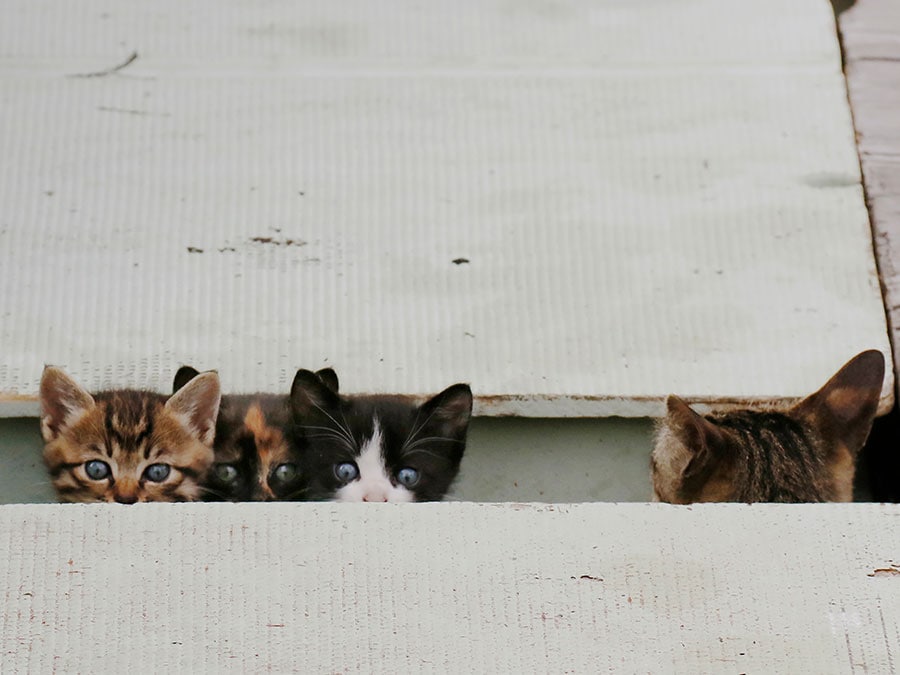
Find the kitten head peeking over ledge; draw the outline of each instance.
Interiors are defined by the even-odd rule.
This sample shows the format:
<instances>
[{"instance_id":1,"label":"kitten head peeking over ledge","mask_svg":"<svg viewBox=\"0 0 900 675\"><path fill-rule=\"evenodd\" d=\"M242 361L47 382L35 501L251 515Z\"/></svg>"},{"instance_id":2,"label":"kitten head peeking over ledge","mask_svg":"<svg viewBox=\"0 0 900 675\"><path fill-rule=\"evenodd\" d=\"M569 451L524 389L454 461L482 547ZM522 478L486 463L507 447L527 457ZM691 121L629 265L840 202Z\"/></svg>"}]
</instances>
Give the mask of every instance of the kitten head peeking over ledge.
<instances>
[{"instance_id":1,"label":"kitten head peeking over ledge","mask_svg":"<svg viewBox=\"0 0 900 675\"><path fill-rule=\"evenodd\" d=\"M289 396L258 393L254 394L223 395L217 421L214 448L214 463L202 481L203 498L208 501L242 501L305 500L306 486L301 464L300 451L290 436L291 416ZM190 366L182 366L176 373L173 383L173 392L177 392L201 373ZM337 374L330 368L318 370L315 374L328 388L337 393L339 386Z\"/></svg>"},{"instance_id":2,"label":"kitten head peeking over ledge","mask_svg":"<svg viewBox=\"0 0 900 675\"><path fill-rule=\"evenodd\" d=\"M212 442L220 401L219 379L215 372L203 373L172 397L146 391L118 390L89 394L59 368L46 367L40 384L41 432L45 442L44 459L59 499L63 502L117 502L125 504L147 501L192 501L200 498L200 480L213 461Z\"/></svg>"},{"instance_id":3,"label":"kitten head peeking over ledge","mask_svg":"<svg viewBox=\"0 0 900 675\"><path fill-rule=\"evenodd\" d=\"M743 410L721 414L701 416L675 395L667 399L667 414L659 426L651 459L651 475L655 500L683 504L695 502L804 502L851 501L856 457L868 437L881 395L885 366L884 356L878 350L868 350L851 359L819 390L784 412Z\"/></svg>"},{"instance_id":4,"label":"kitten head peeking over ledge","mask_svg":"<svg viewBox=\"0 0 900 675\"><path fill-rule=\"evenodd\" d=\"M393 502L438 501L444 497L457 475L464 451L472 407L472 392L467 384L454 384L418 407L401 397L384 395L364 396L341 396L326 386L316 374L306 370L299 370L296 374L290 394L295 433L304 446L304 472L309 482L308 498L317 500Z\"/></svg>"}]
</instances>

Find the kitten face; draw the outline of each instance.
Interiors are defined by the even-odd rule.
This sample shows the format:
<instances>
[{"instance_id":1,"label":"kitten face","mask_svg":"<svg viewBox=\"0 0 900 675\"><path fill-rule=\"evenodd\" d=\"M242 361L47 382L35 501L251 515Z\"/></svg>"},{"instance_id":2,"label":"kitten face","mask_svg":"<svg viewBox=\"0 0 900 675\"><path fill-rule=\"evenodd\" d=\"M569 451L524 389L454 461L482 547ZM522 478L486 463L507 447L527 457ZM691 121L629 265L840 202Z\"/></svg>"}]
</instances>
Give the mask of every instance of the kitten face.
<instances>
[{"instance_id":1,"label":"kitten face","mask_svg":"<svg viewBox=\"0 0 900 675\"><path fill-rule=\"evenodd\" d=\"M297 500L302 498L305 490L300 463L300 456L288 439L285 431L288 421L287 396L258 395L250 397L240 396L225 397L217 426L214 463L203 482L206 500L250 501Z\"/></svg>"},{"instance_id":2,"label":"kitten face","mask_svg":"<svg viewBox=\"0 0 900 675\"><path fill-rule=\"evenodd\" d=\"M199 479L211 465L214 425L219 405L219 382L216 373L205 373L178 394L169 398L155 393L130 390L101 392L91 396L58 368L47 367L42 377L40 395L42 412L41 429L45 442L44 457L60 502L116 502L128 504L140 501L190 501L199 498Z\"/></svg>"},{"instance_id":3,"label":"kitten face","mask_svg":"<svg viewBox=\"0 0 900 675\"><path fill-rule=\"evenodd\" d=\"M655 500L682 504L707 501L790 502L851 501L856 456L868 437L881 393L885 367L883 355L874 349L858 355L842 368L818 391L783 413L746 410L718 415L702 416L692 411L685 402L672 395L667 401L668 413L659 426L651 459L651 474Z\"/></svg>"},{"instance_id":4,"label":"kitten face","mask_svg":"<svg viewBox=\"0 0 900 675\"><path fill-rule=\"evenodd\" d=\"M322 500L392 502L433 501L442 500L457 474L463 454L472 404L471 390L464 384L453 385L419 407L399 397L381 396L340 397L316 380L315 374L301 370L295 377L291 397L295 433L306 445L304 466L308 481L310 499Z\"/></svg>"},{"instance_id":5,"label":"kitten face","mask_svg":"<svg viewBox=\"0 0 900 675\"><path fill-rule=\"evenodd\" d=\"M289 397L254 393L254 395L223 395L216 430L214 463L203 480L203 498L209 501L260 501L305 499L306 485L302 472L300 452L289 433L290 421ZM185 365L176 374L172 388L177 391L198 374L197 370ZM323 369L314 374L320 381L336 393L339 385L336 373L331 369Z\"/></svg>"}]
</instances>

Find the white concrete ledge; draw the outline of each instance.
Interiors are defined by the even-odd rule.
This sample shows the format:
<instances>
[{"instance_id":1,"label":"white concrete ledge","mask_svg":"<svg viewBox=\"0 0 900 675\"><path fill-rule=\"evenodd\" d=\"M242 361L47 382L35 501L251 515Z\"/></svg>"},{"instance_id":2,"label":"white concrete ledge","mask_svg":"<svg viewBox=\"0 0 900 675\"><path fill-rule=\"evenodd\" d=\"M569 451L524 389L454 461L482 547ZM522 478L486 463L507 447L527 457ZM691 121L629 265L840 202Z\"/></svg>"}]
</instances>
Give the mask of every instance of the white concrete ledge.
<instances>
[{"instance_id":1,"label":"white concrete ledge","mask_svg":"<svg viewBox=\"0 0 900 675\"><path fill-rule=\"evenodd\" d=\"M173 672L682 672L885 673L894 671L900 642L900 505L719 505L688 507L646 504L549 505L448 503L427 505L247 504L239 505L1 506L0 672Z\"/></svg>"},{"instance_id":2,"label":"white concrete ledge","mask_svg":"<svg viewBox=\"0 0 900 675\"><path fill-rule=\"evenodd\" d=\"M77 3L11 0L0 30L0 87L5 94L0 142L0 416L21 414L35 397L43 364L62 365L89 389L138 386L167 391L178 364L219 369L227 391L286 391L297 367L335 366L344 392L431 395L457 380L473 383L479 416L655 416L669 392L709 403L786 402L814 391L849 358L867 348L890 349L832 11L827 0L511 3L501 0L257 4L228 0L176 0L123 6L104 0ZM880 411L892 408L893 370L885 382Z\"/></svg>"}]
</instances>

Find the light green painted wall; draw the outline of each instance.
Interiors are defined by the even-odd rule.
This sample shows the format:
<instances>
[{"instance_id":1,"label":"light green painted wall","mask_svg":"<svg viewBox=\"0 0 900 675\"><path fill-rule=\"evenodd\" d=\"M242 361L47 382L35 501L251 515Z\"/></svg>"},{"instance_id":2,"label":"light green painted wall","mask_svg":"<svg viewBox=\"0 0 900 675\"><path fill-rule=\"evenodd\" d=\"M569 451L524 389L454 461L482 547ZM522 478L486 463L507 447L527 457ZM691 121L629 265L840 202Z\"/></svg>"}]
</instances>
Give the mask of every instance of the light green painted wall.
<instances>
[{"instance_id":1,"label":"light green painted wall","mask_svg":"<svg viewBox=\"0 0 900 675\"><path fill-rule=\"evenodd\" d=\"M47 502L55 501L54 494L42 461L41 452L43 444L40 436L38 420L34 418L0 419L0 503Z\"/></svg>"},{"instance_id":2,"label":"light green painted wall","mask_svg":"<svg viewBox=\"0 0 900 675\"><path fill-rule=\"evenodd\" d=\"M592 501L646 501L650 499L649 460L653 422L647 419L606 418L602 419L555 419L479 418L473 421L460 477L453 494L453 498L475 501L516 501L569 502Z\"/></svg>"},{"instance_id":3,"label":"light green painted wall","mask_svg":"<svg viewBox=\"0 0 900 675\"><path fill-rule=\"evenodd\" d=\"M453 494L456 499L478 501L646 501L649 497L648 460L652 422L644 419L567 419L479 418L473 421L462 472ZM37 419L0 419L0 503L53 502L54 498L41 459L41 442Z\"/></svg>"},{"instance_id":4,"label":"light green painted wall","mask_svg":"<svg viewBox=\"0 0 900 675\"><path fill-rule=\"evenodd\" d=\"M451 495L453 499L470 501L559 502L611 501L648 501L651 495L648 461L652 440L653 420L616 418L584 419L477 418L473 421L460 477ZM43 502L55 501L41 458L41 442L37 419L0 419L0 503ZM857 476L856 500L865 502L871 496L865 482L866 470L861 466Z\"/></svg>"}]
</instances>

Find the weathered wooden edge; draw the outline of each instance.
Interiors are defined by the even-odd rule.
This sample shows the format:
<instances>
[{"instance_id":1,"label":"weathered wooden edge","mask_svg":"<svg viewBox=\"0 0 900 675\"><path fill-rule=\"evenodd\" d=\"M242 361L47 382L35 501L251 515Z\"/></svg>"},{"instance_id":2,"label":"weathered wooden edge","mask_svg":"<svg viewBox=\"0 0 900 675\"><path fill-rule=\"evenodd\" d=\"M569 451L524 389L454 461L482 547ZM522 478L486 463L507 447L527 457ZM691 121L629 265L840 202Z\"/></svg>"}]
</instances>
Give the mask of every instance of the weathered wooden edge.
<instances>
[{"instance_id":1,"label":"weathered wooden edge","mask_svg":"<svg viewBox=\"0 0 900 675\"><path fill-rule=\"evenodd\" d=\"M900 4L895 0L859 0L839 15L838 22L845 62L845 73L873 234L874 244L884 298L890 339L895 355L900 344L900 112ZM895 395L898 391L898 361L894 357Z\"/></svg>"}]
</instances>

